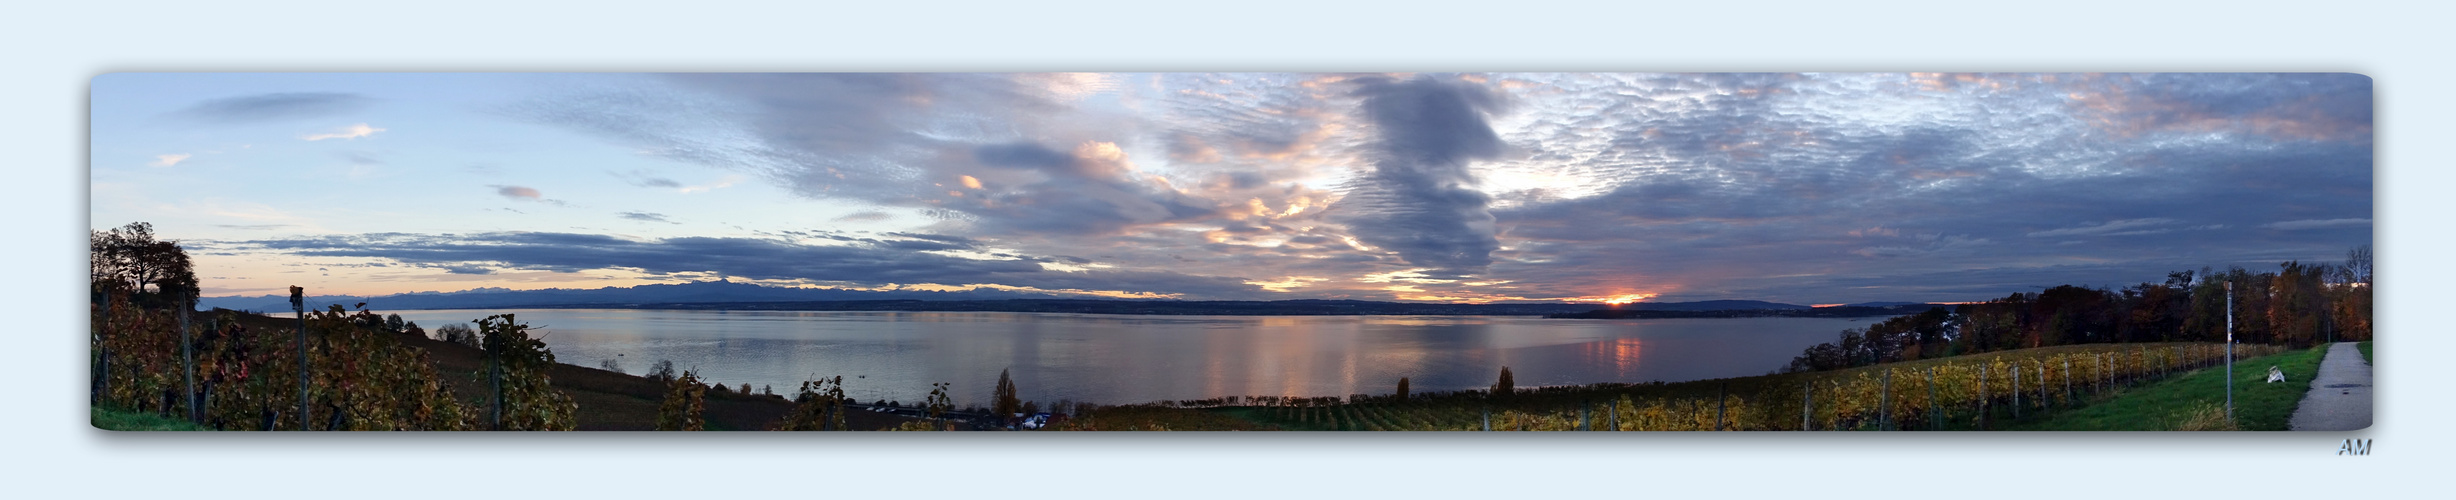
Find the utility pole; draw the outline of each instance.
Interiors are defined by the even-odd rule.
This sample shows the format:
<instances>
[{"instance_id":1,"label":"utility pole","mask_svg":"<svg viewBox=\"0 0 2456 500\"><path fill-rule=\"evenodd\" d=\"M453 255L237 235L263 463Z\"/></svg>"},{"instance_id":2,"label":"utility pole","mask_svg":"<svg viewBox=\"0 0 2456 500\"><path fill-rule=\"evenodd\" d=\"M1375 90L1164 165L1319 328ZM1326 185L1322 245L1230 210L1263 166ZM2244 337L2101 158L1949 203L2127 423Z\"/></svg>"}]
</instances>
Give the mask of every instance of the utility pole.
<instances>
[{"instance_id":1,"label":"utility pole","mask_svg":"<svg viewBox=\"0 0 2456 500\"><path fill-rule=\"evenodd\" d=\"M2229 421L2233 421L2233 393L2232 389L2234 378L2233 368L2234 360L2234 323L2232 283L2230 279L2226 284L2227 301L2226 305L2227 315L2226 356L2226 415Z\"/></svg>"}]
</instances>

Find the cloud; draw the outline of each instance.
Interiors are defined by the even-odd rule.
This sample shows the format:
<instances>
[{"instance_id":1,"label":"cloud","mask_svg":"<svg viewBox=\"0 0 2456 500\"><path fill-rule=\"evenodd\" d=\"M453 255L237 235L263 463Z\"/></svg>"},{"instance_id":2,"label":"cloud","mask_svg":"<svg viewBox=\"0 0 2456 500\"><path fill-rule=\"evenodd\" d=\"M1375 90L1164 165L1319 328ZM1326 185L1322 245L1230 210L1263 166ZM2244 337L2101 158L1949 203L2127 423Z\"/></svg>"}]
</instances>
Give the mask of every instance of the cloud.
<instances>
[{"instance_id":1,"label":"cloud","mask_svg":"<svg viewBox=\"0 0 2456 500\"><path fill-rule=\"evenodd\" d=\"M353 140L357 138L366 137L386 129L374 128L366 124L362 123L342 128L337 131L328 133L302 135L301 139L309 141L319 141L329 139L346 139Z\"/></svg>"},{"instance_id":2,"label":"cloud","mask_svg":"<svg viewBox=\"0 0 2456 500\"><path fill-rule=\"evenodd\" d=\"M849 214L833 219L834 221L845 222L860 222L877 221L889 219L894 216L883 212L875 211L862 211Z\"/></svg>"},{"instance_id":3,"label":"cloud","mask_svg":"<svg viewBox=\"0 0 2456 500\"><path fill-rule=\"evenodd\" d=\"M622 212L617 215L625 219L647 222L661 222L671 224L681 224L667 218L665 214L645 212Z\"/></svg>"},{"instance_id":4,"label":"cloud","mask_svg":"<svg viewBox=\"0 0 2456 500\"><path fill-rule=\"evenodd\" d=\"M326 117L338 115L361 109L374 100L357 94L341 93L298 92L294 93L275 93L207 100L173 113L172 115L198 121L216 123L244 123Z\"/></svg>"},{"instance_id":5,"label":"cloud","mask_svg":"<svg viewBox=\"0 0 2456 500\"><path fill-rule=\"evenodd\" d=\"M156 161L149 164L150 166L166 167L174 166L192 157L192 154L181 153L177 154L166 154L156 156Z\"/></svg>"},{"instance_id":6,"label":"cloud","mask_svg":"<svg viewBox=\"0 0 2456 500\"><path fill-rule=\"evenodd\" d=\"M2302 220L2286 221L2260 225L2265 228L2288 231L2344 227L2369 227L2372 223L2371 219L2365 218L2340 218L2342 219Z\"/></svg>"},{"instance_id":7,"label":"cloud","mask_svg":"<svg viewBox=\"0 0 2456 500\"><path fill-rule=\"evenodd\" d=\"M1089 104L1105 95L1125 99L1142 87L1117 79L1025 74L677 74L640 85L538 99L503 110L515 117L595 134L658 157L741 172L714 184L676 188L689 192L720 188L755 175L808 198L852 200L889 207L910 208L947 223L947 229L984 234L1115 234L1145 226L1194 223L1229 217L1264 190L1278 189L1264 199L1277 207L1300 195L1318 201L1332 197L1280 182L1294 166L1280 166L1270 178L1212 188L1195 169L1146 170L1135 164L1149 130L1172 128L1246 151L1242 142L1214 137L1216 130L1241 130L1196 116L1154 119ZM1303 133L1268 148L1284 158L1302 148ZM1302 105L1282 108L1311 116Z\"/></svg>"},{"instance_id":8,"label":"cloud","mask_svg":"<svg viewBox=\"0 0 2456 500\"><path fill-rule=\"evenodd\" d=\"M678 191L682 193L695 193L713 191L711 190L730 187L741 181L742 177L738 175L727 175L714 182L702 185L682 186L677 185Z\"/></svg>"},{"instance_id":9,"label":"cloud","mask_svg":"<svg viewBox=\"0 0 2456 500\"><path fill-rule=\"evenodd\" d=\"M541 199L541 192L533 188L518 186L496 185L488 187L497 188L497 193L502 196L517 200L537 201Z\"/></svg>"},{"instance_id":10,"label":"cloud","mask_svg":"<svg viewBox=\"0 0 2456 500\"><path fill-rule=\"evenodd\" d=\"M1487 122L1487 116L1501 110L1500 97L1470 84L1425 76L1403 81L1378 78L1358 80L1356 93L1363 97L1362 112L1375 127L1376 136L1372 170L1358 178L1348 194L1349 223L1359 241L1396 252L1409 263L1447 276L1481 274L1491 262L1490 255L1499 245L1494 235L1494 219L1487 209L1492 198L1477 189L1478 180L1469 166L1471 161L1497 158L1506 147Z\"/></svg>"},{"instance_id":11,"label":"cloud","mask_svg":"<svg viewBox=\"0 0 2456 500\"><path fill-rule=\"evenodd\" d=\"M2366 138L2210 129L2227 133L2188 132L2176 125L2111 125L2073 94L2110 89L2160 97L2151 102L2192 101L2194 109L2241 109L2228 116L2250 116L2266 106L2220 104L2250 94L2268 102L2307 102L2330 89L2222 75L2172 75L2157 82L2178 92L2123 90L2141 83L2061 75L1505 75L1534 83L1546 92L1519 94L1516 121L1528 124L1503 133L1528 159L1487 161L1491 171L1509 171L1521 163L1558 162L1524 170L1562 177L1571 189L1504 196L1510 205L1494 209L1503 245L1489 275L1548 288L1665 291L1664 301L1727 298L1845 302L1872 300L1956 300L1949 293L2000 296L2032 285L2083 284L2118 286L2173 270L2228 263L2325 258L2368 238L2324 239L2224 228L2366 216L2371 211L2371 152ZM1973 245L1984 242L2077 238L2081 245ZM2191 87L2266 86L2254 92L2198 92ZM2126 108L2125 117L2154 110L2143 105ZM2069 262L2098 262L2084 272ZM2109 125L2139 131L2110 134Z\"/></svg>"},{"instance_id":12,"label":"cloud","mask_svg":"<svg viewBox=\"0 0 2456 500\"><path fill-rule=\"evenodd\" d=\"M1525 296L1660 294L1656 300L1744 298L1826 303L1880 300L1966 300L2010 293L2064 271L2075 280L2127 279L2212 264L2329 257L2367 240L2366 225L2338 221L2369 217L2372 201L2369 81L2348 75L1808 74L1524 74L1404 76L1241 74L1119 75L1094 81L1044 75L691 75L594 86L588 92L541 98L506 111L520 118L595 135L645 154L773 183L797 195L868 207L838 222L888 220L893 212L922 215L933 232L971 237L1014 254L1088 256L1111 268L1259 277L1255 282L1292 285L1274 297L1392 296L1358 277L1414 269L1439 283L1405 283L1426 296L1459 296L1483 290ZM642 175L633 183L680 190L689 178ZM908 238L866 246L909 249L955 244ZM2219 231L2329 227L2347 231Z\"/></svg>"},{"instance_id":13,"label":"cloud","mask_svg":"<svg viewBox=\"0 0 2456 500\"><path fill-rule=\"evenodd\" d=\"M295 225L287 224L267 224L245 225L239 225L217 224L215 227L231 229L250 230L268 230L289 227L295 227Z\"/></svg>"},{"instance_id":14,"label":"cloud","mask_svg":"<svg viewBox=\"0 0 2456 500\"><path fill-rule=\"evenodd\" d=\"M2030 232L2026 236L2035 238L2042 237L2061 237L2091 235L2123 235L2154 234L2167 231L2162 229L2149 229L2159 226L2169 225L2178 222L2172 219L2154 218L2109 221L2104 223L2070 228Z\"/></svg>"}]
</instances>

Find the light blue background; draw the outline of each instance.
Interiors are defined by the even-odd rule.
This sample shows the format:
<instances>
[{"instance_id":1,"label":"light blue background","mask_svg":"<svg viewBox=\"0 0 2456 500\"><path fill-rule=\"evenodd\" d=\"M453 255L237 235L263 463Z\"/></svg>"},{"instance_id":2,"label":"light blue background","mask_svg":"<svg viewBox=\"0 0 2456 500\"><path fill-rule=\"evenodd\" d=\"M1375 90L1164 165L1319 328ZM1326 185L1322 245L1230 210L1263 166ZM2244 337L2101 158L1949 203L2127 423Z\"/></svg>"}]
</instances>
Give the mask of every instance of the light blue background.
<instances>
[{"instance_id":1,"label":"light blue background","mask_svg":"<svg viewBox=\"0 0 2456 500\"><path fill-rule=\"evenodd\" d=\"M2313 4L2280 2L1834 3L1796 1L1634 6L1603 2L1220 2L1174 5L1145 2L958 2L911 8L760 2L688 7L661 2L430 1L395 5L319 2L126 3L121 5L12 5L0 35L10 69L0 88L0 138L15 194L3 198L15 237L1 258L18 284L3 292L17 309L7 409L0 416L10 452L0 456L0 485L23 498L153 496L194 484L201 498L304 495L383 498L530 493L612 499L749 493L803 496L984 495L995 497L1237 497L1332 494L1483 498L1592 494L1619 498L1688 495L1751 497L1778 492L1845 497L1914 495L1984 497L2426 495L2448 461L2450 404L2427 354L2450 352L2444 330L2430 320L2454 296L2423 286L2450 281L2448 214L2449 66L2429 48L2450 45L2445 12L2398 2ZM2382 351L2377 425L2356 433L1935 435L1376 435L1365 434L849 435L136 435L96 432L86 425L79 295L86 214L86 84L92 76L115 71L1127 71L1209 70L1968 71L2316 71L2364 73L2377 79L2379 328L2392 344ZM2333 456L2344 437L2377 439L2370 458ZM255 479L224 487L233 475L299 471L295 484Z\"/></svg>"}]
</instances>

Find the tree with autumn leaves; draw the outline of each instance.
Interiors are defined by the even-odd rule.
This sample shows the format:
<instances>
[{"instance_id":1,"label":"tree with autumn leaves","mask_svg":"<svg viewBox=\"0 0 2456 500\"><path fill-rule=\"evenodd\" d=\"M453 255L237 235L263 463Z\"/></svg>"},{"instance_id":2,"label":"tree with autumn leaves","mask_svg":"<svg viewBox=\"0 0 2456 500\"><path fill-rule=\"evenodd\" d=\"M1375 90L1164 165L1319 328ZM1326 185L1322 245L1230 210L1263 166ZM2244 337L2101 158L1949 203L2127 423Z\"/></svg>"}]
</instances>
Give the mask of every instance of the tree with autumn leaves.
<instances>
[{"instance_id":1,"label":"tree with autumn leaves","mask_svg":"<svg viewBox=\"0 0 2456 500\"><path fill-rule=\"evenodd\" d=\"M2167 342L2220 342L2228 338L2229 323L2236 342L2300 347L2335 341L2371 340L2371 249L2367 245L2350 250L2344 263L2284 261L2271 273L2238 268L2170 272L2162 283L2143 283L2114 290L2065 285L2030 293L2016 293L1990 301L1938 308L1844 331L1838 341L1809 347L1784 369L1790 372L1831 370L1882 363L2036 347L2102 343Z\"/></svg>"}]
</instances>

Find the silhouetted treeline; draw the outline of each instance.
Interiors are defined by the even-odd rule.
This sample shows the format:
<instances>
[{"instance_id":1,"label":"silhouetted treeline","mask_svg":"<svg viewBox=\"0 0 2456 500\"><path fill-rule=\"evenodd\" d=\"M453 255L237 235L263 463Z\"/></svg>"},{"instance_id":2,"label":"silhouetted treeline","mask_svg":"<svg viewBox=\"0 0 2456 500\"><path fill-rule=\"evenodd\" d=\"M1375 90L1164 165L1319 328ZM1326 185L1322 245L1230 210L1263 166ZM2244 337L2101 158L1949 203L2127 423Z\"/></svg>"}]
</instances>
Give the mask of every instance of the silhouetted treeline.
<instances>
[{"instance_id":1,"label":"silhouetted treeline","mask_svg":"<svg viewBox=\"0 0 2456 500\"><path fill-rule=\"evenodd\" d=\"M2209 269L2171 272L2163 283L2143 283L2114 290L2064 285L2033 293L2016 293L2003 298L1895 317L1862 329L1846 329L1837 341L1810 347L1784 368L1786 372L1822 371L1891 362L2045 346L2098 343L2224 341L2227 334L2227 287L2232 284L2234 335L2236 342L2304 347L2328 341L2367 340L2371 338L2371 255L2368 245L2353 250L2343 264L2284 262L2277 271L2256 273L2237 267L2220 272Z\"/></svg>"}]
</instances>

